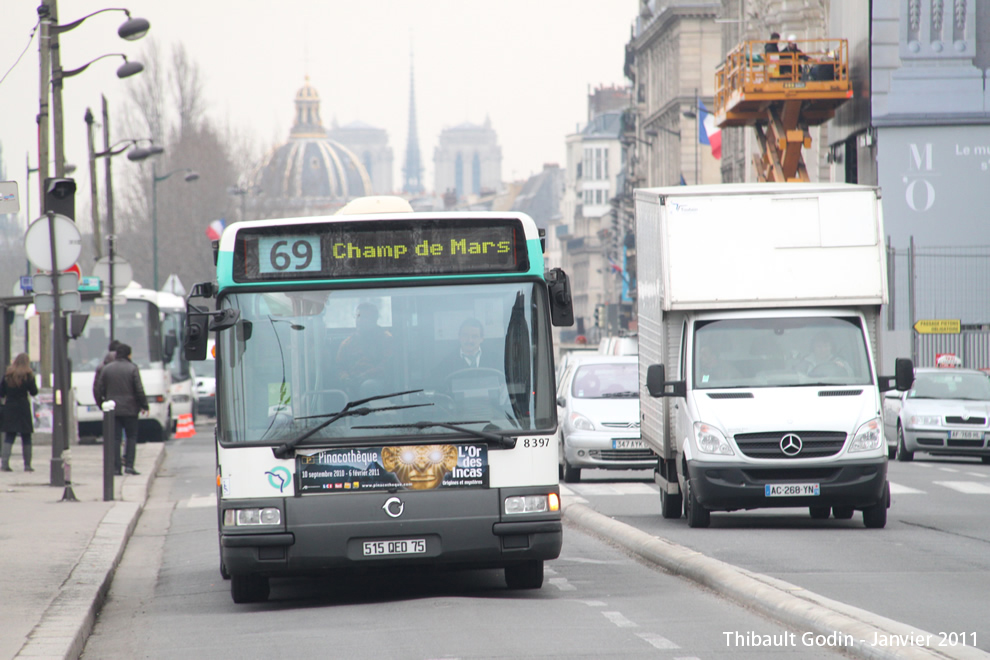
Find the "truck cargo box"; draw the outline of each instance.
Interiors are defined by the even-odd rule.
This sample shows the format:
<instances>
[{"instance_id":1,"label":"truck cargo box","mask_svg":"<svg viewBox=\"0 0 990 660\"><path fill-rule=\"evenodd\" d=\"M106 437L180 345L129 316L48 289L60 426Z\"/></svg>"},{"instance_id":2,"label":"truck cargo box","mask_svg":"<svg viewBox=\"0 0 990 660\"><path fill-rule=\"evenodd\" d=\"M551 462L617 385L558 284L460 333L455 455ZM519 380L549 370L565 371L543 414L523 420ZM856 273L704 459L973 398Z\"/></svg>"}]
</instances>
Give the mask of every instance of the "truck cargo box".
<instances>
[{"instance_id":1,"label":"truck cargo box","mask_svg":"<svg viewBox=\"0 0 990 660\"><path fill-rule=\"evenodd\" d=\"M637 230L639 296L656 299L663 311L708 309L885 304L888 296L882 218L878 190L874 187L843 184L731 184L640 189L635 192Z\"/></svg>"}]
</instances>

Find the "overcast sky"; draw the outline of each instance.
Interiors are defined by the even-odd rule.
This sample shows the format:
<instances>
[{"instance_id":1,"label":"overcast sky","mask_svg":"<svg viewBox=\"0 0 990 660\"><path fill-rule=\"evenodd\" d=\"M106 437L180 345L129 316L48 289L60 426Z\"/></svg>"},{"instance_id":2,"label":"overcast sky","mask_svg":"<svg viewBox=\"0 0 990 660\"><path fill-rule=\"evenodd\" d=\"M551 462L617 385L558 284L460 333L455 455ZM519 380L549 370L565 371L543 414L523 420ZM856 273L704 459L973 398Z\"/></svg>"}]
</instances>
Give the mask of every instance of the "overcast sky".
<instances>
[{"instance_id":1,"label":"overcast sky","mask_svg":"<svg viewBox=\"0 0 990 660\"><path fill-rule=\"evenodd\" d=\"M503 152L502 180L524 179L552 161L564 165L564 138L586 120L586 97L590 86L627 84L622 72L624 51L639 0L272 0L124 0L120 4L86 0L59 2L59 23L63 25L104 7L123 6L151 23L151 33L166 52L181 41L201 71L211 117L252 135L261 147L286 140L293 121L293 98L307 74L320 95L324 126L358 120L387 130L395 161L394 184L399 188L407 141L410 47L414 57L418 131L427 188L433 185L432 157L441 129L467 122L481 124L489 116ZM0 77L13 68L0 85L0 136L6 179L18 181L24 213L25 157L36 167L39 78L38 38L28 41L37 20L37 1L4 0L0 29ZM90 106L99 117L101 92L110 102L112 140L131 137L115 131L115 115L125 103L128 80L118 80L114 72L121 61L110 57L64 83L66 160L79 166L75 174L80 192L88 189L84 112ZM63 69L73 69L105 53L123 52L137 60L144 43L119 40L115 31L125 18L122 12L105 12L60 37ZM32 176L32 215L37 209L37 183ZM130 165L123 157L115 159L115 171Z\"/></svg>"}]
</instances>

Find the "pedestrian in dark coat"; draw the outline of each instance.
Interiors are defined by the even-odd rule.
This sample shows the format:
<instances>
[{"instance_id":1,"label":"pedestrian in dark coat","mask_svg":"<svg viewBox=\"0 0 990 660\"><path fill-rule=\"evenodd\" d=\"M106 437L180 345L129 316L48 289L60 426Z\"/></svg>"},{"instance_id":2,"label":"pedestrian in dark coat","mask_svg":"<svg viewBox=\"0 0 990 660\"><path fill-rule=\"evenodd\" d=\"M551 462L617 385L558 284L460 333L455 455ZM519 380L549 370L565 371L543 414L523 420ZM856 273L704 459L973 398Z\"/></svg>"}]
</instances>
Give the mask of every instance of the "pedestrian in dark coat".
<instances>
[{"instance_id":1,"label":"pedestrian in dark coat","mask_svg":"<svg viewBox=\"0 0 990 660\"><path fill-rule=\"evenodd\" d=\"M121 342L117 347L115 360L103 367L98 374L94 390L97 405L102 406L103 402L110 400L115 401L115 411L114 438L115 470L117 475L121 475L121 448L122 436L126 431L126 443L124 453L124 471L128 474L138 474L134 467L138 429L138 415L149 410L148 403L141 379L139 369L130 359L131 347Z\"/></svg>"},{"instance_id":2,"label":"pedestrian in dark coat","mask_svg":"<svg viewBox=\"0 0 990 660\"><path fill-rule=\"evenodd\" d=\"M120 343L116 338L109 343L108 350L99 366L95 370L92 390L95 401L97 399L96 390L96 383L100 373L105 366L116 359L116 351Z\"/></svg>"},{"instance_id":3,"label":"pedestrian in dark coat","mask_svg":"<svg viewBox=\"0 0 990 660\"><path fill-rule=\"evenodd\" d=\"M24 468L27 472L34 471L31 466L32 450L33 416L30 397L38 395L38 389L28 355L23 352L15 357L14 361L7 369L3 378L0 382L0 396L5 398L2 428L4 434L0 466L0 471L11 472L10 459L16 436L20 434L22 441Z\"/></svg>"}]
</instances>

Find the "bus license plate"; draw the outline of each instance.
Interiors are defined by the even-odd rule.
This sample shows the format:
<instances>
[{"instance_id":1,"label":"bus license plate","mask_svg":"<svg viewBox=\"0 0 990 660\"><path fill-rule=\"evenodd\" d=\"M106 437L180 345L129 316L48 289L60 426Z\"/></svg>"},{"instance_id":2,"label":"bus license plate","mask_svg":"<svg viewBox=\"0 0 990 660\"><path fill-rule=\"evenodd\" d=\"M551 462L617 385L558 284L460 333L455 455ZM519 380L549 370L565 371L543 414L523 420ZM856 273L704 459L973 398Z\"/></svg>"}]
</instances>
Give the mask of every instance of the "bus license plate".
<instances>
[{"instance_id":1,"label":"bus license plate","mask_svg":"<svg viewBox=\"0 0 990 660\"><path fill-rule=\"evenodd\" d=\"M765 497L771 497L815 496L820 496L820 485L816 483L812 484L765 484Z\"/></svg>"},{"instance_id":2,"label":"bus license plate","mask_svg":"<svg viewBox=\"0 0 990 660\"><path fill-rule=\"evenodd\" d=\"M953 439L980 440L983 435L982 431L968 430L953 430L949 432L949 437Z\"/></svg>"},{"instance_id":3,"label":"bus license plate","mask_svg":"<svg viewBox=\"0 0 990 660\"><path fill-rule=\"evenodd\" d=\"M409 539L405 540L375 541L366 541L363 545L363 556L381 556L415 554L424 554L426 551L426 543L425 539Z\"/></svg>"},{"instance_id":4,"label":"bus license plate","mask_svg":"<svg viewBox=\"0 0 990 660\"><path fill-rule=\"evenodd\" d=\"M646 447L644 440L634 439L613 439L613 449L642 449Z\"/></svg>"}]
</instances>

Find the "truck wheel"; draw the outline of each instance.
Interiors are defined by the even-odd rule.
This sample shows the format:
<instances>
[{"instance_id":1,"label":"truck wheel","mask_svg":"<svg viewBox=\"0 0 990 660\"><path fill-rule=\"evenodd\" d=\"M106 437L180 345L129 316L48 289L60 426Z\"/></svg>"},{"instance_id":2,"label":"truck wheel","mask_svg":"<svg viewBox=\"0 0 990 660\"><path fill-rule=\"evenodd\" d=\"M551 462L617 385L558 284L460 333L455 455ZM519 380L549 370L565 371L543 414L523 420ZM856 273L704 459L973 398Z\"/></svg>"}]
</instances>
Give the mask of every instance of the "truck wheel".
<instances>
[{"instance_id":1,"label":"truck wheel","mask_svg":"<svg viewBox=\"0 0 990 660\"><path fill-rule=\"evenodd\" d=\"M909 462L913 460L914 456L914 452L909 452L906 448L903 430L900 424L898 424L897 429L898 446L897 450L896 459L902 462Z\"/></svg>"},{"instance_id":2,"label":"truck wheel","mask_svg":"<svg viewBox=\"0 0 990 660\"><path fill-rule=\"evenodd\" d=\"M238 604L257 602L263 602L268 599L270 592L270 587L268 578L264 576L236 574L231 576L231 593L233 601Z\"/></svg>"},{"instance_id":3,"label":"truck wheel","mask_svg":"<svg viewBox=\"0 0 990 660\"><path fill-rule=\"evenodd\" d=\"M695 497L692 489L690 480L688 480L685 496L685 513L688 520L689 527L696 528L707 528L710 524L710 512L701 505Z\"/></svg>"},{"instance_id":4,"label":"truck wheel","mask_svg":"<svg viewBox=\"0 0 990 660\"><path fill-rule=\"evenodd\" d=\"M681 494L669 494L662 489L660 490L661 510L663 519L679 519L682 517L683 501Z\"/></svg>"},{"instance_id":5,"label":"truck wheel","mask_svg":"<svg viewBox=\"0 0 990 660\"><path fill-rule=\"evenodd\" d=\"M517 590L522 589L538 589L542 587L544 576L544 564L542 560L535 560L506 566L504 570L505 578L506 583L509 589Z\"/></svg>"},{"instance_id":6,"label":"truck wheel","mask_svg":"<svg viewBox=\"0 0 990 660\"><path fill-rule=\"evenodd\" d=\"M577 468L570 465L565 459L563 467L563 479L565 483L575 483L580 481L581 477L581 468Z\"/></svg>"},{"instance_id":7,"label":"truck wheel","mask_svg":"<svg viewBox=\"0 0 990 660\"><path fill-rule=\"evenodd\" d=\"M832 509L828 506L810 506L809 510L811 518L817 520L821 520L828 519Z\"/></svg>"},{"instance_id":8,"label":"truck wheel","mask_svg":"<svg viewBox=\"0 0 990 660\"><path fill-rule=\"evenodd\" d=\"M847 520L852 518L854 512L854 508L850 506L834 506L832 509L832 514L835 519Z\"/></svg>"},{"instance_id":9,"label":"truck wheel","mask_svg":"<svg viewBox=\"0 0 990 660\"><path fill-rule=\"evenodd\" d=\"M877 503L863 510L863 519L865 527L873 529L880 529L885 527L887 519L887 510L889 506L890 499L889 494L889 484L886 484L881 500Z\"/></svg>"}]
</instances>

